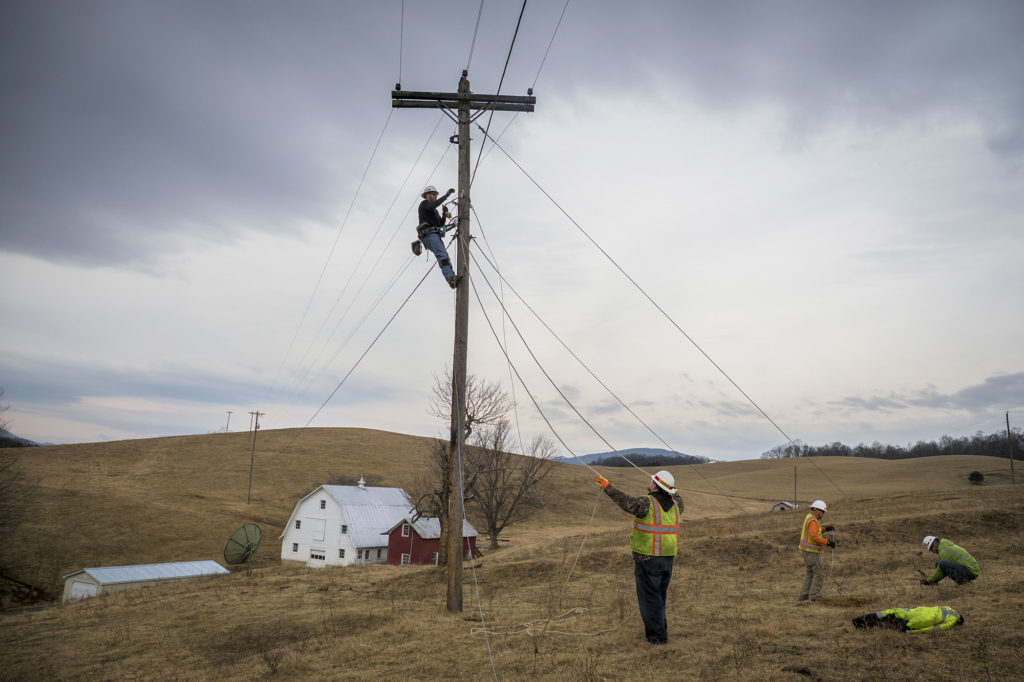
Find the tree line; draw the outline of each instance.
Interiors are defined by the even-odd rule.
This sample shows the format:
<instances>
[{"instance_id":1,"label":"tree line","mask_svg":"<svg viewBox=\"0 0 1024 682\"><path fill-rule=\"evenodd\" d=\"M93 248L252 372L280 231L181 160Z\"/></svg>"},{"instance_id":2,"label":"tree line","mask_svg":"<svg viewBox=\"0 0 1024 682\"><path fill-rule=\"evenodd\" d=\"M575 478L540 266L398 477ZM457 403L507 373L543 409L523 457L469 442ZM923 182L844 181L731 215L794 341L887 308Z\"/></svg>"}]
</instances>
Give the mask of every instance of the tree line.
<instances>
[{"instance_id":1,"label":"tree line","mask_svg":"<svg viewBox=\"0 0 1024 682\"><path fill-rule=\"evenodd\" d=\"M1008 458L1012 449L1014 458L1019 457L1024 445L1024 433L1019 429L1011 429L1009 440L1005 431L988 434L978 431L972 436L959 437L943 436L938 441L922 441L904 446L885 444L876 441L870 445L862 443L852 447L838 441L820 446L807 445L799 440L777 446L761 454L760 459L833 456L867 457L891 460L946 455L978 455Z\"/></svg>"}]
</instances>

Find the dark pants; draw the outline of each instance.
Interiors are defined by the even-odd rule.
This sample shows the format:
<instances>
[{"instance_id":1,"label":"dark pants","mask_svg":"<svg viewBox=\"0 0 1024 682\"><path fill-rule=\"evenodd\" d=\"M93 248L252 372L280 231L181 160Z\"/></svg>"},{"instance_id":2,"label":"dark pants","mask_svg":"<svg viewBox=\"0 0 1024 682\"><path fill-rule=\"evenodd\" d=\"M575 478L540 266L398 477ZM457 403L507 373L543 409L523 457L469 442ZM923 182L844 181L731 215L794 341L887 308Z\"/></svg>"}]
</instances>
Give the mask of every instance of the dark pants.
<instances>
[{"instance_id":1,"label":"dark pants","mask_svg":"<svg viewBox=\"0 0 1024 682\"><path fill-rule=\"evenodd\" d=\"M951 561L941 560L936 563L936 567L942 571L945 577L949 577L954 580L957 584L965 584L977 578L969 569L964 566Z\"/></svg>"},{"instance_id":2,"label":"dark pants","mask_svg":"<svg viewBox=\"0 0 1024 682\"><path fill-rule=\"evenodd\" d=\"M634 563L634 570L639 610L644 623L646 637L649 643L659 644L667 642L666 600L668 587L671 579L673 564L673 557L661 556Z\"/></svg>"}]
</instances>

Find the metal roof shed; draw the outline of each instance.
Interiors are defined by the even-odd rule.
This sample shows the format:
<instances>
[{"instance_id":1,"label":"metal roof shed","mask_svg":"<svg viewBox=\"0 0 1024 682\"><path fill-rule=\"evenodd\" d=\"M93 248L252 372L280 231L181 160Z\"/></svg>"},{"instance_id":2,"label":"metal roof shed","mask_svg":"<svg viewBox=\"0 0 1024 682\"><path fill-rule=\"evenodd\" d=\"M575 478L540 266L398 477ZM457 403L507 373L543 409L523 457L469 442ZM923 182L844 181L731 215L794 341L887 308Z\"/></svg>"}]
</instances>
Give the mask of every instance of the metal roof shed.
<instances>
[{"instance_id":1,"label":"metal roof shed","mask_svg":"<svg viewBox=\"0 0 1024 682\"><path fill-rule=\"evenodd\" d=\"M86 568L64 576L65 584L63 598L65 603L99 595L156 584L214 575L229 574L228 570L211 560L124 566Z\"/></svg>"}]
</instances>

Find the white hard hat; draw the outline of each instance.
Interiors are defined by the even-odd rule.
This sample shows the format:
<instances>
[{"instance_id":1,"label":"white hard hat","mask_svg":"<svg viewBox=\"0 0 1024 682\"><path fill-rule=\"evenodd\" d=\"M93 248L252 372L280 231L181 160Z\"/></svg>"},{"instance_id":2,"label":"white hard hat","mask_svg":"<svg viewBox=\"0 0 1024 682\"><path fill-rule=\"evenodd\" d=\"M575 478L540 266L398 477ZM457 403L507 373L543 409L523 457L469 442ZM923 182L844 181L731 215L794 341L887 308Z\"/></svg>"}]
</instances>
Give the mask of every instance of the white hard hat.
<instances>
[{"instance_id":1,"label":"white hard hat","mask_svg":"<svg viewBox=\"0 0 1024 682\"><path fill-rule=\"evenodd\" d=\"M922 543L926 549L930 550L931 546L938 538L934 536L929 535L924 537Z\"/></svg>"},{"instance_id":2,"label":"white hard hat","mask_svg":"<svg viewBox=\"0 0 1024 682\"><path fill-rule=\"evenodd\" d=\"M432 185L427 185L421 193L421 197L425 196L428 193L432 193L439 194L438 190Z\"/></svg>"},{"instance_id":3,"label":"white hard hat","mask_svg":"<svg viewBox=\"0 0 1024 682\"><path fill-rule=\"evenodd\" d=\"M674 478L672 474L666 470L662 470L653 475L652 478L653 482L659 487L670 494L676 494L676 489L674 486Z\"/></svg>"},{"instance_id":4,"label":"white hard hat","mask_svg":"<svg viewBox=\"0 0 1024 682\"><path fill-rule=\"evenodd\" d=\"M809 506L813 509L818 509L823 512L827 511L826 503L821 500L816 500Z\"/></svg>"}]
</instances>

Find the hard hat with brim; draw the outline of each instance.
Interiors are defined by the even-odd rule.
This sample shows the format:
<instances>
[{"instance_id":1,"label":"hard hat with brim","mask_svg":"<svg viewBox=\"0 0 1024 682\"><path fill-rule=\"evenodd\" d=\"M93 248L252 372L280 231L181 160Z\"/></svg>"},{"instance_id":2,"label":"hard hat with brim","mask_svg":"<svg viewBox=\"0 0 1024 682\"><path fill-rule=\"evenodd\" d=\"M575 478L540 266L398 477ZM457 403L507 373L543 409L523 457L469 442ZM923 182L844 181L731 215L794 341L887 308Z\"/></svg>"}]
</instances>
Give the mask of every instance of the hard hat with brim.
<instances>
[{"instance_id":1,"label":"hard hat with brim","mask_svg":"<svg viewBox=\"0 0 1024 682\"><path fill-rule=\"evenodd\" d=\"M652 481L661 489L670 494L676 494L676 489L674 486L674 478L672 474L666 470L662 470L653 475L652 476Z\"/></svg>"},{"instance_id":2,"label":"hard hat with brim","mask_svg":"<svg viewBox=\"0 0 1024 682\"><path fill-rule=\"evenodd\" d=\"M823 512L827 511L826 503L821 500L816 500L809 506L813 509L817 509Z\"/></svg>"},{"instance_id":3,"label":"hard hat with brim","mask_svg":"<svg viewBox=\"0 0 1024 682\"><path fill-rule=\"evenodd\" d=\"M424 188L421 193L421 197L425 197L429 193L439 194L438 190L432 185Z\"/></svg>"}]
</instances>

